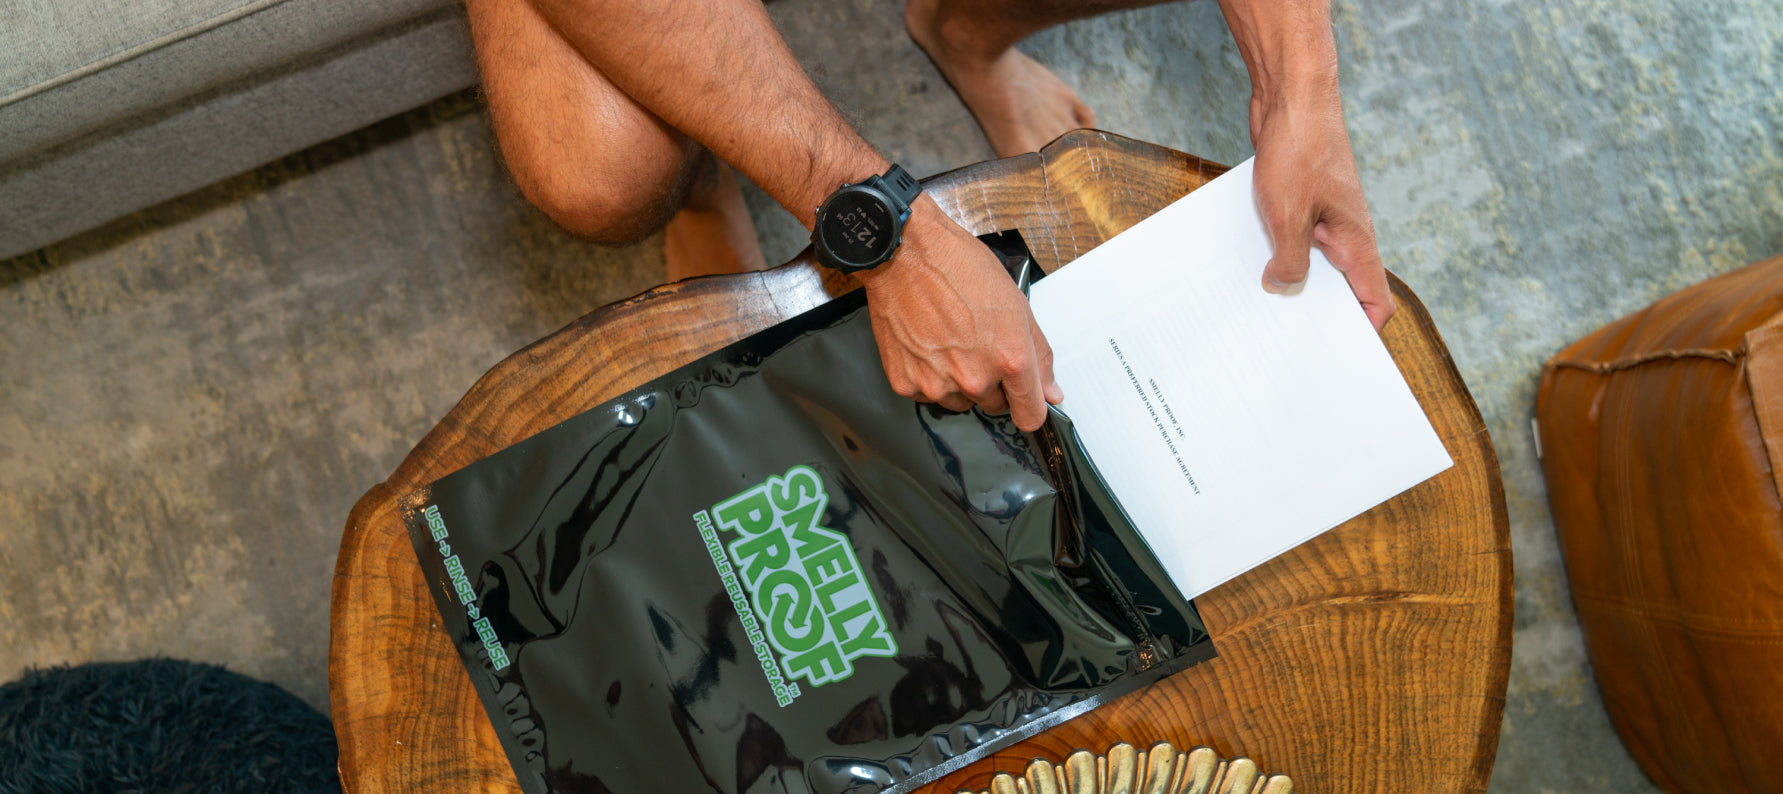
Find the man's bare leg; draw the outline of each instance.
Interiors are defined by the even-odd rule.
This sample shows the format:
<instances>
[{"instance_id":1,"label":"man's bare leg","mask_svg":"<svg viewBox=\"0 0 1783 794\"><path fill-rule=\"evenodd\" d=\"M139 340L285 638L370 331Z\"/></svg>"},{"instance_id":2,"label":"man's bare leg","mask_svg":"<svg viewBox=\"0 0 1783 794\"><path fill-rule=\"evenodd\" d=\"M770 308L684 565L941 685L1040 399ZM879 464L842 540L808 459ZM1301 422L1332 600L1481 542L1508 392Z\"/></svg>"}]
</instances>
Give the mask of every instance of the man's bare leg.
<instances>
[{"instance_id":1,"label":"man's bare leg","mask_svg":"<svg viewBox=\"0 0 1783 794\"><path fill-rule=\"evenodd\" d=\"M1156 4L1162 0L1108 0L1081 2L1062 0L974 0L966 3L943 0L906 0L906 27L914 41L926 52L977 119L998 157L1035 151L1067 131L1096 124L1094 113L1075 92L1052 72L1014 48L1016 42L1047 27L1112 10Z\"/></svg>"},{"instance_id":2,"label":"man's bare leg","mask_svg":"<svg viewBox=\"0 0 1783 794\"><path fill-rule=\"evenodd\" d=\"M507 165L524 195L566 230L586 239L613 245L634 244L668 225L668 263L671 280L694 275L760 268L762 255L736 179L700 146L630 98L591 65L527 2L516 0L466 0L493 126Z\"/></svg>"}]
</instances>

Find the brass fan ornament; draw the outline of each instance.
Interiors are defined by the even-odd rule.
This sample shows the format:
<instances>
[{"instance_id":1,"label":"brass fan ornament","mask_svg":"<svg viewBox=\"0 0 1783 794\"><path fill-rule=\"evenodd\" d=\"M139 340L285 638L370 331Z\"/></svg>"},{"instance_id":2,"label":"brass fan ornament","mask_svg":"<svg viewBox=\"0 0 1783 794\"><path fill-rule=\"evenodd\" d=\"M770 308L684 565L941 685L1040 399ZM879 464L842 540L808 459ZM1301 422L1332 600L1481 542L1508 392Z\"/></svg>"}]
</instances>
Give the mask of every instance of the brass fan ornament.
<instances>
[{"instance_id":1,"label":"brass fan ornament","mask_svg":"<svg viewBox=\"0 0 1783 794\"><path fill-rule=\"evenodd\" d=\"M1292 794L1292 781L1285 775L1264 775L1250 758L1223 759L1212 749L1202 745L1183 752L1162 741L1144 752L1125 742L1113 745L1105 755L1098 756L1087 749L1076 751L1059 766L1045 759L1034 759L1020 777L999 772L983 792L962 791L958 794Z\"/></svg>"}]
</instances>

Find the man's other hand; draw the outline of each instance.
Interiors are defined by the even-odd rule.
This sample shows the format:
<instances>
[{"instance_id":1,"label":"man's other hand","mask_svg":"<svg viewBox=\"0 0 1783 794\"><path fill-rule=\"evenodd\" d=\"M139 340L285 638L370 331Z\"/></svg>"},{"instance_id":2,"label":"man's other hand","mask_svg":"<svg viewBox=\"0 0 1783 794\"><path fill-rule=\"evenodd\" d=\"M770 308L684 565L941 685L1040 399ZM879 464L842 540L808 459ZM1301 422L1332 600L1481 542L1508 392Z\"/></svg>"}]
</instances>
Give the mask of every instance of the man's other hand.
<instances>
[{"instance_id":1,"label":"man's other hand","mask_svg":"<svg viewBox=\"0 0 1783 794\"><path fill-rule=\"evenodd\" d=\"M1058 404L1064 399L1052 372L1053 353L1031 313L1028 303L989 248L944 215L929 196L918 198L894 259L874 270L862 272L874 334L890 385L900 396L938 403L949 410L964 411L976 405L991 413L1009 412L1019 429L1032 432L1044 422L1047 403Z\"/></svg>"},{"instance_id":2,"label":"man's other hand","mask_svg":"<svg viewBox=\"0 0 1783 794\"><path fill-rule=\"evenodd\" d=\"M1289 290L1306 280L1310 246L1316 243L1346 279L1378 333L1396 310L1389 288L1345 126L1335 85L1303 96L1276 101L1253 100L1251 117L1252 139L1256 154L1254 177L1259 210L1275 251L1263 274L1263 287L1274 294Z\"/></svg>"}]
</instances>

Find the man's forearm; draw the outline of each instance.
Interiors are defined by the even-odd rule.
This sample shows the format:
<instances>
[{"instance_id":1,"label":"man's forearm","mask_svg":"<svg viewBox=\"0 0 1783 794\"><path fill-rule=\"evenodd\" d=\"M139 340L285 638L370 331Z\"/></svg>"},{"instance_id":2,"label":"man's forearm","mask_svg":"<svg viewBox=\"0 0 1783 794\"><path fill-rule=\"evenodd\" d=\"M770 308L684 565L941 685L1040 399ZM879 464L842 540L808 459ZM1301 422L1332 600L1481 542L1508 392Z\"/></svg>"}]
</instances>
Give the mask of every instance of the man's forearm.
<instances>
[{"instance_id":1,"label":"man's forearm","mask_svg":"<svg viewBox=\"0 0 1783 794\"><path fill-rule=\"evenodd\" d=\"M814 209L839 183L856 181L884 169L887 162L853 131L808 78L780 37L759 0L510 0L533 3L593 66L641 105L731 163L810 228Z\"/></svg>"},{"instance_id":2,"label":"man's forearm","mask_svg":"<svg viewBox=\"0 0 1783 794\"><path fill-rule=\"evenodd\" d=\"M1331 30L1328 0L1219 0L1222 11L1249 72L1253 88L1251 124L1254 137L1260 119L1268 109L1292 102L1337 99L1337 54Z\"/></svg>"}]
</instances>

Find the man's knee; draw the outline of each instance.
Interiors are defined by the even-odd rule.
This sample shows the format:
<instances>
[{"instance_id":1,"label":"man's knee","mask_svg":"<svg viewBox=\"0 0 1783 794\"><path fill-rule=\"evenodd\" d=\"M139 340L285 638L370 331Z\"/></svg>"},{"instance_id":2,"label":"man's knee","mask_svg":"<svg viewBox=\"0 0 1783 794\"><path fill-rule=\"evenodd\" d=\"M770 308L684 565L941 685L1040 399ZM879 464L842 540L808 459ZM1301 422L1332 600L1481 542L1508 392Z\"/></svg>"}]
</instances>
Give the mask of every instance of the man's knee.
<instances>
[{"instance_id":1,"label":"man's knee","mask_svg":"<svg viewBox=\"0 0 1783 794\"><path fill-rule=\"evenodd\" d=\"M529 3L469 0L467 7L493 126L502 156L526 198L571 233L602 243L623 244L635 242L655 232L674 214L685 192L686 174L698 147L633 101L597 71Z\"/></svg>"},{"instance_id":2,"label":"man's knee","mask_svg":"<svg viewBox=\"0 0 1783 794\"><path fill-rule=\"evenodd\" d=\"M525 168L509 164L525 197L565 230L581 238L608 245L627 245L639 242L662 228L680 207L685 198L688 169L684 163L630 164L624 169L575 168Z\"/></svg>"}]
</instances>

